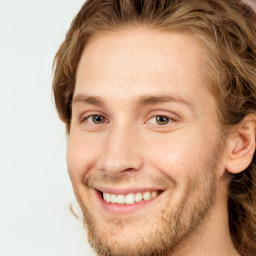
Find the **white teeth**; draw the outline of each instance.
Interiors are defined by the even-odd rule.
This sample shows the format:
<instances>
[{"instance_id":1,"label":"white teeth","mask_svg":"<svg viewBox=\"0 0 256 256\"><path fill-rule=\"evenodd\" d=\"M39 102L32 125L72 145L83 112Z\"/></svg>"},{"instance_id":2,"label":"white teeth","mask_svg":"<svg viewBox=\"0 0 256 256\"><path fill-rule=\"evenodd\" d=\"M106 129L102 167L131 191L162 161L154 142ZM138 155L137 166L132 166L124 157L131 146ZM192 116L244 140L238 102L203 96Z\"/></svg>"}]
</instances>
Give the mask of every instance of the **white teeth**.
<instances>
[{"instance_id":1,"label":"white teeth","mask_svg":"<svg viewBox=\"0 0 256 256\"><path fill-rule=\"evenodd\" d=\"M141 202L143 198L141 193L137 193L135 197L135 202Z\"/></svg>"},{"instance_id":2,"label":"white teeth","mask_svg":"<svg viewBox=\"0 0 256 256\"><path fill-rule=\"evenodd\" d=\"M111 203L116 203L117 201L117 196L113 194L112 193L110 199Z\"/></svg>"},{"instance_id":3,"label":"white teeth","mask_svg":"<svg viewBox=\"0 0 256 256\"><path fill-rule=\"evenodd\" d=\"M117 195L103 192L103 200L109 203L126 204L132 204L140 202L144 200L145 201L147 201L157 197L159 194L159 192L158 191L154 191L152 192L138 193L131 193L127 195Z\"/></svg>"},{"instance_id":4,"label":"white teeth","mask_svg":"<svg viewBox=\"0 0 256 256\"><path fill-rule=\"evenodd\" d=\"M133 193L131 193L127 195L125 199L125 203L128 204L132 204L136 201L134 201L135 198Z\"/></svg>"},{"instance_id":5,"label":"white teeth","mask_svg":"<svg viewBox=\"0 0 256 256\"><path fill-rule=\"evenodd\" d=\"M149 192L147 192L143 194L143 200L147 201L151 199L151 193Z\"/></svg>"},{"instance_id":6,"label":"white teeth","mask_svg":"<svg viewBox=\"0 0 256 256\"><path fill-rule=\"evenodd\" d=\"M109 202L111 201L111 195L108 193L106 193L106 201Z\"/></svg>"},{"instance_id":7,"label":"white teeth","mask_svg":"<svg viewBox=\"0 0 256 256\"><path fill-rule=\"evenodd\" d=\"M126 200L125 201L125 196L123 195L118 195L117 198L117 203L120 204L124 204Z\"/></svg>"}]
</instances>

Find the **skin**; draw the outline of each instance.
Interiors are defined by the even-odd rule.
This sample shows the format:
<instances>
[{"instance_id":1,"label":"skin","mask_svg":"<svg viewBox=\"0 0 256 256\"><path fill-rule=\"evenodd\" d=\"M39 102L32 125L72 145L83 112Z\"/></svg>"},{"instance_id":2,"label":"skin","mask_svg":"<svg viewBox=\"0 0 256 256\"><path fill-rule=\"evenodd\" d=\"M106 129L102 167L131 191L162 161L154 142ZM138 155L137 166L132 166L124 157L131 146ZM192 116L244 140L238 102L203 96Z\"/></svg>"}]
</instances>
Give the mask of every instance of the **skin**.
<instances>
[{"instance_id":1,"label":"skin","mask_svg":"<svg viewBox=\"0 0 256 256\"><path fill-rule=\"evenodd\" d=\"M227 200L227 190L228 182L225 176L227 165L232 171L235 156L230 154L237 145L243 145L239 135L232 137L232 141L223 147L220 139L215 100L207 88L208 79L204 71L205 64L204 51L198 40L189 33L167 32L159 32L142 28L109 33L99 33L85 48L77 70L76 83L72 106L71 128L68 140L67 156L68 168L75 194L84 214L85 224L88 230L89 241L99 255L138 255L165 255L213 256L222 255L233 256L238 255L231 241L228 225ZM128 214L110 212L103 209L94 190L106 190L131 191L156 188L163 191L153 202ZM138 98L159 95L171 96L176 99L169 102L138 102ZM165 116L167 123L159 124L155 116ZM100 123L95 123L92 115L100 115ZM191 221L191 216L195 216L195 220ZM87 96L97 97L92 99Z\"/></svg>"},{"instance_id":2,"label":"skin","mask_svg":"<svg viewBox=\"0 0 256 256\"><path fill-rule=\"evenodd\" d=\"M245 0L242 2L244 2L251 6L256 13L256 4L255 0Z\"/></svg>"}]
</instances>

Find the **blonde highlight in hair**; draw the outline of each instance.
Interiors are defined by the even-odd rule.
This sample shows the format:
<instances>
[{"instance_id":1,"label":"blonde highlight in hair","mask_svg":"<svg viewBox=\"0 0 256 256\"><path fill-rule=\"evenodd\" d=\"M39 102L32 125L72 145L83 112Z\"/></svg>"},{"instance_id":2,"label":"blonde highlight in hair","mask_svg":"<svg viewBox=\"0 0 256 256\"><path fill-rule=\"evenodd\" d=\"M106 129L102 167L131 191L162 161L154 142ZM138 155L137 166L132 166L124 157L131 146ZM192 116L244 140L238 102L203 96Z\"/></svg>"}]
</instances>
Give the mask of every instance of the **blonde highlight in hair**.
<instances>
[{"instance_id":1,"label":"blonde highlight in hair","mask_svg":"<svg viewBox=\"0 0 256 256\"><path fill-rule=\"evenodd\" d=\"M207 72L210 79L209 88L216 100L220 126L224 137L229 129L242 122L245 116L251 113L256 113L256 15L252 8L239 0L192 0L188 1L182 0L88 0L83 6L73 21L64 41L60 47L54 59L54 68L53 89L56 107L60 118L66 124L67 134L70 130L70 123L72 114L71 103L75 87L76 71L83 49L94 36L102 31L115 31L121 29L144 26L152 29L175 31L190 31L200 40L207 53ZM256 256L256 158L255 154L249 167L240 174L230 175L231 179L229 190L229 222L232 239L237 251L244 256Z\"/></svg>"}]
</instances>

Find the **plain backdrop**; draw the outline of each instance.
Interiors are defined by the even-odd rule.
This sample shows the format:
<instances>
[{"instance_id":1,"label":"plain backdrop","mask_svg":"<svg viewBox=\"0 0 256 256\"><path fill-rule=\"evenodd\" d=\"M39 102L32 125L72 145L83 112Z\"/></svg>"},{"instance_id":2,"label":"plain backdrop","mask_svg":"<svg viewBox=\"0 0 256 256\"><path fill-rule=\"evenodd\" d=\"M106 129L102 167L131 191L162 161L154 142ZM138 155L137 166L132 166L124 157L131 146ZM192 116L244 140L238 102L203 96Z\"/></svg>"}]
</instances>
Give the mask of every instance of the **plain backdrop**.
<instances>
[{"instance_id":1,"label":"plain backdrop","mask_svg":"<svg viewBox=\"0 0 256 256\"><path fill-rule=\"evenodd\" d=\"M82 224L69 212L69 204L75 201L66 166L66 141L64 125L59 121L55 109L51 90L52 72L51 68L54 55L63 40L72 20L83 4L85 0L0 0L0 256L89 256L93 254L87 242L86 234Z\"/></svg>"}]
</instances>

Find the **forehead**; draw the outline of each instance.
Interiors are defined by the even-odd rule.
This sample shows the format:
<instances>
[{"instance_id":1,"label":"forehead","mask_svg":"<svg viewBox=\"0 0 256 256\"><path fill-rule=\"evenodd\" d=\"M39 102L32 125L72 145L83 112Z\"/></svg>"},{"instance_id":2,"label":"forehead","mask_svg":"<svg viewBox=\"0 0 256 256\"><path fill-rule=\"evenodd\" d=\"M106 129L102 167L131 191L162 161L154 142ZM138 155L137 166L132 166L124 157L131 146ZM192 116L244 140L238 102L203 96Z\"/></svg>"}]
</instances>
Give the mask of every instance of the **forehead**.
<instances>
[{"instance_id":1,"label":"forehead","mask_svg":"<svg viewBox=\"0 0 256 256\"><path fill-rule=\"evenodd\" d=\"M86 46L83 52L78 66L76 80L75 95L80 93L89 94L102 95L107 98L117 95L124 100L134 96L139 96L145 94L174 94L184 98L188 97L197 98L201 92L203 95L207 90L207 79L205 72L204 50L201 44L191 33L186 32L177 32L157 31L142 28L138 29L118 31L114 32L100 33Z\"/></svg>"}]
</instances>

